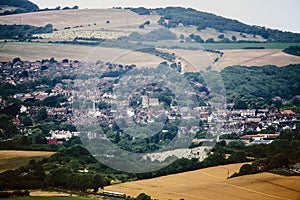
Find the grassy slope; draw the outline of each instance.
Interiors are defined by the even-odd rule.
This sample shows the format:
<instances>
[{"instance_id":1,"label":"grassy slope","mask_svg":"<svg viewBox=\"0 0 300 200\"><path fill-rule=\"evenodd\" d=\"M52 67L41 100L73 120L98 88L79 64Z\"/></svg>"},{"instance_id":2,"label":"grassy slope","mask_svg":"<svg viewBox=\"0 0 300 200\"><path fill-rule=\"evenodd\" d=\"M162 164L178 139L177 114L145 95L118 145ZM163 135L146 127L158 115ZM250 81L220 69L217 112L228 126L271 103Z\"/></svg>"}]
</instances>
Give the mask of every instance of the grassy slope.
<instances>
[{"instance_id":1,"label":"grassy slope","mask_svg":"<svg viewBox=\"0 0 300 200\"><path fill-rule=\"evenodd\" d=\"M34 159L39 160L37 159L42 159L46 157L50 157L54 152L33 151L24 151L6 150L1 150L0 153L0 172L11 169L14 169L27 164L30 160Z\"/></svg>"}]
</instances>

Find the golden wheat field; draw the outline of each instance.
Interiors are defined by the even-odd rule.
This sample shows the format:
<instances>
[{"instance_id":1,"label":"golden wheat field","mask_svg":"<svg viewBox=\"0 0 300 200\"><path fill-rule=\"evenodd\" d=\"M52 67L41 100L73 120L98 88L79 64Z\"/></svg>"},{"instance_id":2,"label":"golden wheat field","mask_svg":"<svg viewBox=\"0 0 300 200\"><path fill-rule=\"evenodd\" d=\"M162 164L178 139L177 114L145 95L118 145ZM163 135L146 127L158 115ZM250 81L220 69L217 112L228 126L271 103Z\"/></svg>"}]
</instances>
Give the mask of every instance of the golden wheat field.
<instances>
[{"instance_id":1,"label":"golden wheat field","mask_svg":"<svg viewBox=\"0 0 300 200\"><path fill-rule=\"evenodd\" d=\"M37 26L44 26L50 23L54 26L53 27L59 30L64 30L64 28L69 27L72 29L73 27L80 26L75 30L83 30L81 29L89 30L112 29L134 29L139 30L138 26L144 23L144 22L149 20L152 24L157 22L160 16L145 16L139 15L129 10L113 9L80 9L78 10L58 10L54 11L38 12L19 14L4 16L0 16L0 20L1 24L27 24Z\"/></svg>"},{"instance_id":2,"label":"golden wheat field","mask_svg":"<svg viewBox=\"0 0 300 200\"><path fill-rule=\"evenodd\" d=\"M237 65L252 66L274 65L279 66L285 66L291 64L299 64L300 62L300 57L284 53L282 50L278 49L267 49L257 50L259 49L253 50L246 50L240 49L242 50L222 50L224 53L223 57L222 57L218 63L217 62L216 68L220 70L227 66Z\"/></svg>"},{"instance_id":3,"label":"golden wheat field","mask_svg":"<svg viewBox=\"0 0 300 200\"><path fill-rule=\"evenodd\" d=\"M45 158L50 156L56 152L35 151L28 151L8 150L0 150L0 172L2 172L6 170L14 169L27 164L30 160L34 159L37 160Z\"/></svg>"},{"instance_id":4,"label":"golden wheat field","mask_svg":"<svg viewBox=\"0 0 300 200\"><path fill-rule=\"evenodd\" d=\"M291 64L300 64L300 57L287 54L283 52L279 49L266 49L258 50L260 49L250 50L243 49L231 50L220 50L224 53L222 57L215 53L204 52L200 50L181 50L170 50L176 53L176 55L181 57L190 62L187 64L189 71L194 71L205 70L207 66L211 65L214 68L220 71L228 66L238 65L249 66L261 66L268 65L285 66ZM214 60L218 57L218 62L214 62Z\"/></svg>"},{"instance_id":5,"label":"golden wheat field","mask_svg":"<svg viewBox=\"0 0 300 200\"><path fill-rule=\"evenodd\" d=\"M86 61L90 61L94 62L98 60L107 61L124 64L135 64L138 66L156 66L164 60L159 57L149 54L122 49L116 48L92 47L88 46L68 45L59 44L37 43L24 43L8 42L6 43L0 43L0 61L5 62L9 61L16 57L20 57L22 60L33 61L44 59L49 59L53 57L57 60L61 61L63 59L67 58L73 60Z\"/></svg>"},{"instance_id":6,"label":"golden wheat field","mask_svg":"<svg viewBox=\"0 0 300 200\"><path fill-rule=\"evenodd\" d=\"M169 199L176 200L182 199L189 200L239 200L243 199L254 200L266 200L283 199L300 200L300 176L288 177L267 173L257 174L227 179L229 173L230 175L238 171L242 164L232 164L230 165L220 166L182 173L155 178L113 185L103 188L106 190L126 193L126 195L135 196L143 192L149 195L154 199L165 200Z\"/></svg>"}]
</instances>

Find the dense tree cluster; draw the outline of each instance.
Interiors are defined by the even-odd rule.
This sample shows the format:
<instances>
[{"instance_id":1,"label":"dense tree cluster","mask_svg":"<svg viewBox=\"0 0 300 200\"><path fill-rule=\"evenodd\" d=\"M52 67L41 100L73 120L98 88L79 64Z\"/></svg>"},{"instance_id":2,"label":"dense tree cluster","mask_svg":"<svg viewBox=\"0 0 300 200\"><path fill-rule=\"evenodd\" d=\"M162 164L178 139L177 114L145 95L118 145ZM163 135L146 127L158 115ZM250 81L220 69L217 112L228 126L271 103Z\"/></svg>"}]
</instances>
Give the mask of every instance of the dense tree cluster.
<instances>
[{"instance_id":1,"label":"dense tree cluster","mask_svg":"<svg viewBox=\"0 0 300 200\"><path fill-rule=\"evenodd\" d=\"M247 156L255 157L257 159L250 164L246 164L241 167L239 172L234 174L232 177L249 174L256 173L264 171L271 171L276 172L275 168L287 167L298 162L300 157L300 138L299 133L296 129L292 131L287 131L282 133L278 139L267 145L265 144L256 145L248 146L242 149L243 153L244 151ZM287 171L283 174L292 174L292 172L287 172Z\"/></svg>"},{"instance_id":2,"label":"dense tree cluster","mask_svg":"<svg viewBox=\"0 0 300 200\"><path fill-rule=\"evenodd\" d=\"M300 75L300 70L299 65L289 65L284 67L268 66L257 67L255 66L250 67L242 66L231 66L226 68L221 71L221 75L223 79L224 85L226 90L228 103L234 103L234 108L239 109L256 108L254 109L270 107L280 108L283 106L281 100L274 101L274 98L279 97L279 99L290 100L290 106L300 106L298 99L293 97L299 95L300 87L299 77ZM195 73L185 73L185 77L192 83L201 83L203 86L193 88L197 91L205 92L208 94L209 92L205 85L205 81L203 80L202 75L205 75L205 72L199 72Z\"/></svg>"},{"instance_id":3,"label":"dense tree cluster","mask_svg":"<svg viewBox=\"0 0 300 200\"><path fill-rule=\"evenodd\" d=\"M146 34L140 34L136 32L131 33L128 37L124 37L123 39L125 39L133 41L155 41L168 40L172 40L176 39L176 35L169 30L170 29L165 28L161 28L161 29L154 30Z\"/></svg>"},{"instance_id":4,"label":"dense tree cluster","mask_svg":"<svg viewBox=\"0 0 300 200\"><path fill-rule=\"evenodd\" d=\"M198 35L192 34L191 33L189 37L195 41L195 42L200 43L204 43L204 40Z\"/></svg>"},{"instance_id":5,"label":"dense tree cluster","mask_svg":"<svg viewBox=\"0 0 300 200\"><path fill-rule=\"evenodd\" d=\"M298 56L300 56L300 46L291 46L283 50L283 52L293 55Z\"/></svg>"},{"instance_id":6,"label":"dense tree cluster","mask_svg":"<svg viewBox=\"0 0 300 200\"><path fill-rule=\"evenodd\" d=\"M140 15L150 15L151 14L150 10L143 7L138 7L140 8L125 8L128 9Z\"/></svg>"},{"instance_id":7,"label":"dense tree cluster","mask_svg":"<svg viewBox=\"0 0 300 200\"><path fill-rule=\"evenodd\" d=\"M46 158L40 161L31 160L28 165L15 170L10 170L0 174L0 189L15 189L54 188L59 188L70 189L76 191L84 192L88 189L93 189L98 192L98 188L102 188L109 183L103 176L103 175L97 172L81 173L78 169L83 169L88 165L97 163L97 160L91 156L87 150L80 146L75 146L73 147L62 151L48 158Z\"/></svg>"},{"instance_id":8,"label":"dense tree cluster","mask_svg":"<svg viewBox=\"0 0 300 200\"><path fill-rule=\"evenodd\" d=\"M225 86L229 102L232 102L236 104L237 108L258 108L267 107L264 105L269 105L273 104L272 98L277 97L290 100L296 95L298 95L300 90L300 65L290 65L283 67L270 66L256 67L252 67L234 66L225 68L221 73Z\"/></svg>"},{"instance_id":9,"label":"dense tree cluster","mask_svg":"<svg viewBox=\"0 0 300 200\"><path fill-rule=\"evenodd\" d=\"M162 59L167 60L170 62L173 62L175 60L176 56L167 52L164 52L155 48L143 48L136 50L138 51L151 54L162 58Z\"/></svg>"}]
</instances>

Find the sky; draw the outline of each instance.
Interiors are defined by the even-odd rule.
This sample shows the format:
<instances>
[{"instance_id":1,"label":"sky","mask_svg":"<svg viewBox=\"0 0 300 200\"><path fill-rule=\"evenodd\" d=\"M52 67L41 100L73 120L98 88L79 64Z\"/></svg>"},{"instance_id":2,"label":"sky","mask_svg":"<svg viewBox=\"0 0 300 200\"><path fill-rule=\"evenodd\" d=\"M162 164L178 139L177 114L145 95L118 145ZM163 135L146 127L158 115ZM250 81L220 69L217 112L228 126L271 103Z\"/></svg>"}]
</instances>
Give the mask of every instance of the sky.
<instances>
[{"instance_id":1,"label":"sky","mask_svg":"<svg viewBox=\"0 0 300 200\"><path fill-rule=\"evenodd\" d=\"M297 32L300 33L300 0L31 0L32 2L37 4L40 8L53 8L58 6L65 7L67 6L72 7L77 4L80 9L89 8L101 8L124 7L140 7L140 6L149 8L173 6L190 7L201 11L213 13L225 17L235 19L250 25L257 25L287 31Z\"/></svg>"}]
</instances>

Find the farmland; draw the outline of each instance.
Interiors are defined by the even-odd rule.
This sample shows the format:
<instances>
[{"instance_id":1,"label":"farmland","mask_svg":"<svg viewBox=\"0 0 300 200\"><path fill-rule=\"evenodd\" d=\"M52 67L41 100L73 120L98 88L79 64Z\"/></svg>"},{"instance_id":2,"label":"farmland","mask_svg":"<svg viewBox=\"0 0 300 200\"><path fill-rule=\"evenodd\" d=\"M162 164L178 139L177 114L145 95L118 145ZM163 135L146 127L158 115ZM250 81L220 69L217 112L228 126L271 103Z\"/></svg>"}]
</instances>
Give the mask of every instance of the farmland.
<instances>
[{"instance_id":1,"label":"farmland","mask_svg":"<svg viewBox=\"0 0 300 200\"><path fill-rule=\"evenodd\" d=\"M218 58L218 62L213 63L213 61L219 56L216 54L208 52L204 52L200 50L186 50L172 49L171 52L175 52L179 56L191 62L188 64L190 71L205 70L206 66L212 65L216 69L220 71L226 67L235 65L252 66L261 66L268 65L285 66L291 64L296 64L300 63L300 57L287 54L277 49L257 49L255 50L251 49L245 50L241 49L229 50L222 50L223 56Z\"/></svg>"},{"instance_id":2,"label":"farmland","mask_svg":"<svg viewBox=\"0 0 300 200\"><path fill-rule=\"evenodd\" d=\"M73 28L74 27L79 27L75 30L99 30L102 28L107 29L111 29L115 30L119 29L138 30L138 26L148 20L153 23L159 19L159 16L141 16L135 13L128 10L104 9L82 9L78 10L72 10L37 12L31 13L19 14L7 16L1 16L0 19L1 24L28 24L36 26L43 26L50 23L58 30L63 30L67 27Z\"/></svg>"},{"instance_id":3,"label":"farmland","mask_svg":"<svg viewBox=\"0 0 300 200\"><path fill-rule=\"evenodd\" d=\"M128 195L135 196L143 191L154 199L205 199L221 199L225 200L246 199L295 199L295 200L300 198L300 177L287 177L266 173L257 174L234 178L232 179L227 179L228 175L232 174L238 170L241 164L233 164L229 165L214 167L188 172L165 176L146 180L124 183L105 187L105 190L107 190L126 193Z\"/></svg>"},{"instance_id":4,"label":"farmland","mask_svg":"<svg viewBox=\"0 0 300 200\"><path fill-rule=\"evenodd\" d=\"M156 66L164 60L156 56L140 52L132 52L125 49L115 48L95 47L79 45L47 44L49 43L35 43L7 42L5 43L0 43L0 61L9 61L16 57L19 57L23 60L34 61L46 58L54 57L55 59L60 60L67 58L72 60L89 61L94 62L98 60L116 62L124 64L135 64L138 66ZM166 52L175 52L177 56L189 62L184 70L189 71L194 71L205 70L206 66L213 65L217 70L221 70L228 66L236 65L255 66L261 66L271 64L271 65L284 66L290 64L295 64L300 63L300 57L295 56L284 53L279 49L243 49L221 50L225 54L217 61L219 62L213 64L213 61L219 56L214 53L204 52L201 50L193 50L171 49ZM214 44L218 46L222 44Z\"/></svg>"},{"instance_id":5,"label":"farmland","mask_svg":"<svg viewBox=\"0 0 300 200\"><path fill-rule=\"evenodd\" d=\"M6 170L14 169L27 164L30 160L34 159L38 160L46 157L50 157L53 153L53 152L31 151L24 151L6 150L1 150L0 153L0 172L2 172Z\"/></svg>"},{"instance_id":6,"label":"farmland","mask_svg":"<svg viewBox=\"0 0 300 200\"><path fill-rule=\"evenodd\" d=\"M180 26L169 29L177 35L178 39L174 40L150 41L134 41L128 40L129 43L124 46L118 44L118 38L123 36L126 37L134 32L144 34L163 27L157 24L159 16L155 14L149 15L140 15L125 9L82 9L78 10L59 10L19 14L7 16L0 16L0 20L1 24L28 24L36 26L44 26L50 23L55 30L53 33L35 35L39 38L33 41L39 41L37 42L26 43L22 42L0 42L0 61L9 61L19 56L22 60L34 61L53 57L58 60L67 58L72 60L87 61L95 61L99 60L108 61L115 61L124 64L135 64L138 66L155 66L164 60L156 56L140 52L128 53L128 50L119 48L118 47L126 48L132 44L142 48L150 45L157 48L166 49L172 48L172 51L177 53L182 58L190 63L185 66L184 71L195 71L204 70L210 65L214 67L218 70L221 70L228 66L237 65L251 66L252 65L261 66L270 64L279 66L300 63L299 57L288 55L280 51L283 49L293 45L299 45L299 43L204 43L188 42L189 34L199 34L204 39L211 37L218 41L218 36L222 33L210 28L198 32L194 26L186 27ZM107 40L112 40L109 48L78 45L67 45L48 43L48 41L72 41L76 38L95 38ZM260 35L254 36L250 34L244 34L241 36L239 32L229 31L225 31L223 34L227 37L235 36L239 39L249 39L259 42L265 41ZM200 51L203 49L217 49L225 53L221 59L217 54ZM149 20L149 24L144 28L140 30L139 26ZM185 42L180 42L179 38L181 34L185 36ZM263 49L242 49L244 48L265 48ZM192 50L181 50L183 48ZM218 58L217 62L213 61Z\"/></svg>"},{"instance_id":7,"label":"farmland","mask_svg":"<svg viewBox=\"0 0 300 200\"><path fill-rule=\"evenodd\" d=\"M300 62L300 57L291 55L285 53L280 50L272 49L264 49L260 50L223 50L224 54L222 59L217 64L216 68L221 70L222 69L228 66L236 65L253 66L273 65L280 66L285 66L291 64L299 64Z\"/></svg>"},{"instance_id":8,"label":"farmland","mask_svg":"<svg viewBox=\"0 0 300 200\"><path fill-rule=\"evenodd\" d=\"M90 61L94 62L98 60L116 62L124 64L135 64L139 66L156 65L164 60L156 56L144 53L138 52L133 52L128 50L115 48L94 47L86 46L71 45L39 43L17 43L15 42L11 43L0 43L0 61L9 61L16 57L20 57L22 60L34 61L42 59L54 57L55 59L60 60L67 58L73 60L86 61Z\"/></svg>"}]
</instances>

